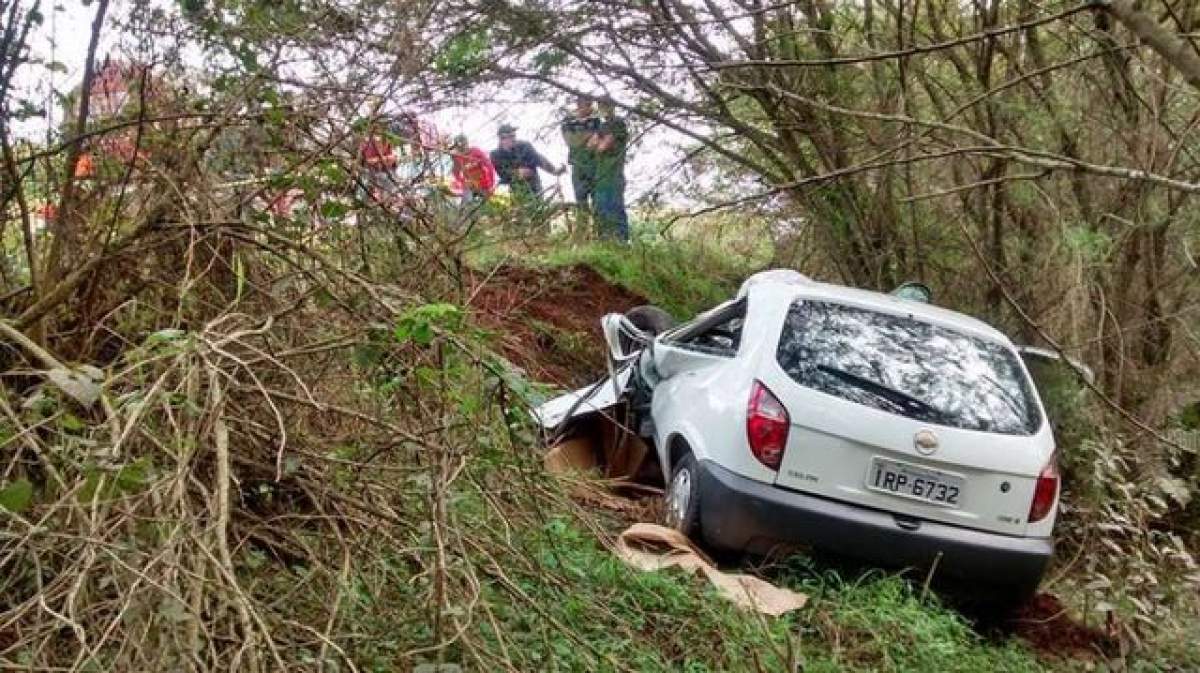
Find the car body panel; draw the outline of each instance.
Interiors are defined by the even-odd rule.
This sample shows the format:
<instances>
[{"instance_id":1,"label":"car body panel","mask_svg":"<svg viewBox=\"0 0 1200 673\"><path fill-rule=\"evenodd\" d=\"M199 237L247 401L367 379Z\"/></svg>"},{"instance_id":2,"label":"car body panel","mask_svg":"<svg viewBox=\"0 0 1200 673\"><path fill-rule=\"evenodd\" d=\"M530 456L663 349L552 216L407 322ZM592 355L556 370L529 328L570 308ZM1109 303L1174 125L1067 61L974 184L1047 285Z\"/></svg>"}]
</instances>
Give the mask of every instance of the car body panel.
<instances>
[{"instance_id":1,"label":"car body panel","mask_svg":"<svg viewBox=\"0 0 1200 673\"><path fill-rule=\"evenodd\" d=\"M682 439L698 459L710 459L718 461L727 468L741 475L762 481L773 482L775 473L754 459L748 448L744 422L730 422L722 419L744 419L751 382L742 373L739 367L727 366L735 360L729 359L695 371L688 372L665 380L655 389L651 407L657 433L656 445L664 472L664 480L668 480L673 466L670 459L672 441Z\"/></svg>"},{"instance_id":2,"label":"car body panel","mask_svg":"<svg viewBox=\"0 0 1200 673\"><path fill-rule=\"evenodd\" d=\"M616 405L621 397L626 391L633 371L633 367L626 367L616 373L614 377L607 377L593 384L556 397L535 408L532 413L537 423L547 430L552 430L559 427L570 418L604 411Z\"/></svg>"}]
</instances>

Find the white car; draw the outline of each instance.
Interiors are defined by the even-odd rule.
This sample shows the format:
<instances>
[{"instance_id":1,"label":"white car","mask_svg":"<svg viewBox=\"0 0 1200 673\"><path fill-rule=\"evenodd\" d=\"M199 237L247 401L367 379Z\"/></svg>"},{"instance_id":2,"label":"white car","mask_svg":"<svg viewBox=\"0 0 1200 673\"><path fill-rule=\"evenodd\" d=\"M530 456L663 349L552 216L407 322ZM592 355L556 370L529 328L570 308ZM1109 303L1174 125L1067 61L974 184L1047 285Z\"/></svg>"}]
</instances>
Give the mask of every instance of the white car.
<instances>
[{"instance_id":1,"label":"white car","mask_svg":"<svg viewBox=\"0 0 1200 673\"><path fill-rule=\"evenodd\" d=\"M889 565L934 568L936 573L977 581L1016 599L1035 590L1051 556L1059 492L1054 439L1041 402L1017 348L1003 334L979 320L917 300L812 281L792 271L770 271L749 278L736 297L682 325L655 334L638 333L624 316L606 316L604 328L618 368L608 381L549 402L536 413L546 427L561 426L567 418L628 400L635 430L654 443L665 481L667 524L720 549L766 553L780 546L808 545ZM653 333L665 327L662 317L646 311L628 318Z\"/></svg>"}]
</instances>

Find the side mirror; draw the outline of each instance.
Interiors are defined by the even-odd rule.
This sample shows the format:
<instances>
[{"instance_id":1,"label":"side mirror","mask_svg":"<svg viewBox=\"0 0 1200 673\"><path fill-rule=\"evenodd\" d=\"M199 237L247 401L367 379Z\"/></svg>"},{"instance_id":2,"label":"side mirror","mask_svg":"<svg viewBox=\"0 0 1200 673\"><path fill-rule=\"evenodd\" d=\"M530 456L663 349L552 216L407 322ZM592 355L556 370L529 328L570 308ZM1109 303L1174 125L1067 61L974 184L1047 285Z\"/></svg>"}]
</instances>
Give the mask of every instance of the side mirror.
<instances>
[{"instance_id":1,"label":"side mirror","mask_svg":"<svg viewBox=\"0 0 1200 673\"><path fill-rule=\"evenodd\" d=\"M899 298L924 303L932 303L933 295L932 291L927 285L917 282L906 282L892 290L890 294Z\"/></svg>"},{"instance_id":2,"label":"side mirror","mask_svg":"<svg viewBox=\"0 0 1200 673\"><path fill-rule=\"evenodd\" d=\"M1017 351L1022 357L1057 362L1064 362L1083 377L1089 385L1094 385L1095 377L1093 370L1078 359L1063 355L1055 351L1049 349L1030 346L1017 346Z\"/></svg>"}]
</instances>

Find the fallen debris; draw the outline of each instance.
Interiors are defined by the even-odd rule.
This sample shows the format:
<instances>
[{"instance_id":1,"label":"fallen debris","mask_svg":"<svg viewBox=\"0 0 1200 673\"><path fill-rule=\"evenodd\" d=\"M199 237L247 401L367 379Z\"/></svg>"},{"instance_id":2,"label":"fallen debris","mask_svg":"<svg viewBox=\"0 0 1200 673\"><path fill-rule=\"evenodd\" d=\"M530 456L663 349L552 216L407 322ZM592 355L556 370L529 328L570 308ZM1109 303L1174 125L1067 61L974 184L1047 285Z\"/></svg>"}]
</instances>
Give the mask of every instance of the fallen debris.
<instances>
[{"instance_id":1,"label":"fallen debris","mask_svg":"<svg viewBox=\"0 0 1200 673\"><path fill-rule=\"evenodd\" d=\"M723 597L746 609L751 609L770 616L778 616L804 607L808 599L805 594L778 587L762 579L744 574L727 573L720 570L683 533L657 524L637 523L622 532L616 541L616 553L625 563L642 571L655 571L671 567L679 567L690 573L702 573Z\"/></svg>"},{"instance_id":2,"label":"fallen debris","mask_svg":"<svg viewBox=\"0 0 1200 673\"><path fill-rule=\"evenodd\" d=\"M600 414L592 414L575 422L575 426L569 438L554 445L545 455L543 460L545 468L551 473L562 474L572 471L583 472L596 471L606 479L642 482L652 478L644 468L647 462L657 471L657 460L646 460L651 457L650 448L643 440L626 429L616 421Z\"/></svg>"}]
</instances>

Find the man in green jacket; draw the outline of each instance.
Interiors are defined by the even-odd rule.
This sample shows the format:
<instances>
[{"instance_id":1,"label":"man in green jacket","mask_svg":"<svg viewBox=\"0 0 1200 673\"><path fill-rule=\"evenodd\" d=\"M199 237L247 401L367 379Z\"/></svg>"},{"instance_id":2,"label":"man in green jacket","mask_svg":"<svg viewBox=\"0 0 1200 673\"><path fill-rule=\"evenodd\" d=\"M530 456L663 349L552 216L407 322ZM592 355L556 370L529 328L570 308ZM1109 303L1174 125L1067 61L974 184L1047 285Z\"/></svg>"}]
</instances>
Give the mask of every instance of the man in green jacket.
<instances>
[{"instance_id":1,"label":"man in green jacket","mask_svg":"<svg viewBox=\"0 0 1200 673\"><path fill-rule=\"evenodd\" d=\"M625 120L617 115L615 101L607 95L599 102L600 127L587 146L595 153L595 178L593 195L599 238L615 238L622 242L629 242L629 227L624 194L626 185L624 171L630 134Z\"/></svg>"},{"instance_id":2,"label":"man in green jacket","mask_svg":"<svg viewBox=\"0 0 1200 673\"><path fill-rule=\"evenodd\" d=\"M584 222L592 211L595 176L595 153L589 146L589 141L600 129L601 121L595 114L593 97L582 95L577 98L574 112L560 126L563 137L568 147L568 162L571 167L571 176L578 222Z\"/></svg>"}]
</instances>

